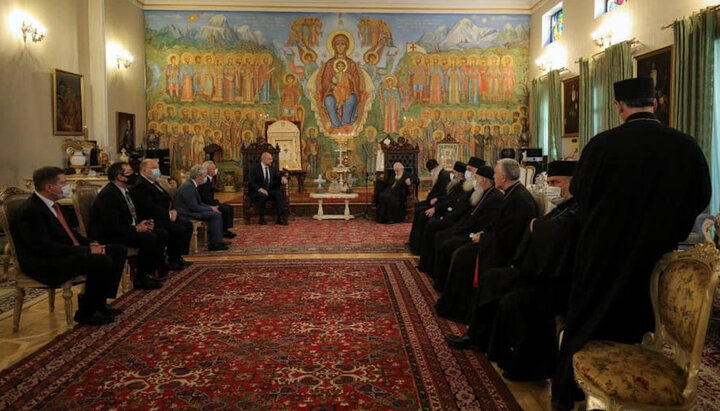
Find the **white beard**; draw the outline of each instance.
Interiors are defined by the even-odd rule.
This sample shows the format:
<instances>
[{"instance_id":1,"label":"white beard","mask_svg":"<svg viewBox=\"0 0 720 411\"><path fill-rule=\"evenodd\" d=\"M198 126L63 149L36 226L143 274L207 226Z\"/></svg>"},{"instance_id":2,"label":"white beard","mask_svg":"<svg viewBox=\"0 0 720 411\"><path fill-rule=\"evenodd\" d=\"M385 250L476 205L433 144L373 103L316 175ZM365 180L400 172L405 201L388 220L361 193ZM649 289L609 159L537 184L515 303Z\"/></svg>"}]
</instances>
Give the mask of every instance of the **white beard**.
<instances>
[{"instance_id":1,"label":"white beard","mask_svg":"<svg viewBox=\"0 0 720 411\"><path fill-rule=\"evenodd\" d=\"M484 192L483 188L480 186L476 187L473 193L470 198L471 205L473 206L477 205L480 200L481 199Z\"/></svg>"},{"instance_id":2,"label":"white beard","mask_svg":"<svg viewBox=\"0 0 720 411\"><path fill-rule=\"evenodd\" d=\"M453 179L448 183L447 188L447 192L450 192L455 185L464 180L457 179Z\"/></svg>"},{"instance_id":3,"label":"white beard","mask_svg":"<svg viewBox=\"0 0 720 411\"><path fill-rule=\"evenodd\" d=\"M463 191L465 192L469 192L473 190L474 188L474 181L470 180L464 180L463 185Z\"/></svg>"}]
</instances>

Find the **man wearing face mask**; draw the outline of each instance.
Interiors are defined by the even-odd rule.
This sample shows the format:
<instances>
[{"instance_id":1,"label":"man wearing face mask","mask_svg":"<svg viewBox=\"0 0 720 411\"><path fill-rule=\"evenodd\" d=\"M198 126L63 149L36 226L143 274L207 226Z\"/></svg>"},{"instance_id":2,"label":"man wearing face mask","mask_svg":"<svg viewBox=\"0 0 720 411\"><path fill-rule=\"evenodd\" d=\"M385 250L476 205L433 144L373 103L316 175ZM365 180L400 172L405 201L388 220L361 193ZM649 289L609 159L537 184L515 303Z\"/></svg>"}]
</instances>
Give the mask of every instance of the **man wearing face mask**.
<instances>
[{"instance_id":1,"label":"man wearing face mask","mask_svg":"<svg viewBox=\"0 0 720 411\"><path fill-rule=\"evenodd\" d=\"M222 215L223 227L223 238L233 238L237 235L229 229L234 226L234 216L233 207L226 204L223 204L215 198L214 194L217 186L217 177L218 169L216 164L212 161L207 161L202 164L208 171L207 182L197 187L203 204L211 206L217 206Z\"/></svg>"},{"instance_id":2,"label":"man wearing face mask","mask_svg":"<svg viewBox=\"0 0 720 411\"><path fill-rule=\"evenodd\" d=\"M107 172L109 183L101 190L96 199L90 214L89 232L91 237L101 242L123 244L128 247L138 249L137 267L133 287L137 289L159 289L162 285L158 280L166 279L168 271L165 262L164 254L168 235L166 231L159 228L155 228L152 220L138 220L137 212L129 193L129 188L135 184L138 176L133 171L130 165L125 162L116 162L108 167Z\"/></svg>"},{"instance_id":3,"label":"man wearing face mask","mask_svg":"<svg viewBox=\"0 0 720 411\"><path fill-rule=\"evenodd\" d=\"M434 256L436 233L449 228L462 218L472 207L470 199L475 189L474 176L477 170L485 164L484 160L471 156L461 173L454 173L455 177L446 197L440 199L436 205L428 210L426 214L431 219L425 227L420 252L421 257L417 268L432 277L434 268Z\"/></svg>"},{"instance_id":4,"label":"man wearing face mask","mask_svg":"<svg viewBox=\"0 0 720 411\"><path fill-rule=\"evenodd\" d=\"M432 177L433 181L433 185L425 200L417 203L415 209L415 215L413 219L410 237L408 244L413 254L419 254L425 225L430 218L424 213L436 204L439 198L447 195L447 187L450 181L450 175L434 158L427 161L426 166Z\"/></svg>"},{"instance_id":5,"label":"man wearing face mask","mask_svg":"<svg viewBox=\"0 0 720 411\"><path fill-rule=\"evenodd\" d=\"M470 327L465 337L448 337L448 342L455 348L473 348L488 352L490 357L500 364L506 378L513 380L530 380L547 378L552 373L556 351L555 327L554 318L565 311L569 290L570 275L574 256L574 246L579 228L576 202L568 191L576 162L566 161L555 161L548 165L548 185L561 191L562 202L549 214L531 220L508 266L487 269L480 272L479 281L480 287L474 303Z\"/></svg>"},{"instance_id":6,"label":"man wearing face mask","mask_svg":"<svg viewBox=\"0 0 720 411\"><path fill-rule=\"evenodd\" d=\"M141 164L140 175L135 185L131 187L130 194L139 220L153 220L155 228L159 228L167 231L168 235L167 245L168 265L169 270L181 270L193 263L183 260L182 255L189 254L189 246L192 235L192 225L188 220L179 217L172 200L168 193L157 182L160 176L159 163L157 159L144 159Z\"/></svg>"},{"instance_id":7,"label":"man wearing face mask","mask_svg":"<svg viewBox=\"0 0 720 411\"><path fill-rule=\"evenodd\" d=\"M82 324L99 325L110 323L120 311L109 307L106 302L106 298L115 298L127 255L126 246L113 244L103 245L89 241L70 227L57 201L70 195L71 189L61 168L53 167L43 167L33 172L33 182L36 190L17 211L14 218L9 222L20 267L25 274L42 283L55 288L72 278L81 275L86 276L85 291L79 297L78 310L75 314L75 321Z\"/></svg>"},{"instance_id":8,"label":"man wearing face mask","mask_svg":"<svg viewBox=\"0 0 720 411\"><path fill-rule=\"evenodd\" d=\"M228 246L222 241L222 216L217 206L212 206L202 203L198 189L198 187L207 183L207 169L201 165L195 165L191 167L188 180L182 183L177 192L175 199L175 206L180 216L184 218L205 221L208 226L208 236L209 238L208 251L227 250Z\"/></svg>"}]
</instances>

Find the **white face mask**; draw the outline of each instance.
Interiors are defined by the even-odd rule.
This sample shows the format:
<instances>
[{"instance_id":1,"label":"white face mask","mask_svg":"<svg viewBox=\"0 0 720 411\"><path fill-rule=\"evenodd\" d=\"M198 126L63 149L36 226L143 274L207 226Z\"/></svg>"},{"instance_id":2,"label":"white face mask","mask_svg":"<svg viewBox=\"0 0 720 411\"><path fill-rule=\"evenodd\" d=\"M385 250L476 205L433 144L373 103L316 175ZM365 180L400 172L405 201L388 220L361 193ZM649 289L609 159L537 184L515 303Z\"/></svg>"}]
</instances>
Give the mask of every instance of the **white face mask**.
<instances>
[{"instance_id":1,"label":"white face mask","mask_svg":"<svg viewBox=\"0 0 720 411\"><path fill-rule=\"evenodd\" d=\"M466 171L464 175L466 180L471 180L473 177L473 173L470 171Z\"/></svg>"},{"instance_id":2,"label":"white face mask","mask_svg":"<svg viewBox=\"0 0 720 411\"><path fill-rule=\"evenodd\" d=\"M561 189L562 188L558 187L547 186L546 189L546 197L550 200L561 197Z\"/></svg>"},{"instance_id":3,"label":"white face mask","mask_svg":"<svg viewBox=\"0 0 720 411\"><path fill-rule=\"evenodd\" d=\"M455 179L455 174L453 173L450 174L450 179L451 181Z\"/></svg>"}]
</instances>

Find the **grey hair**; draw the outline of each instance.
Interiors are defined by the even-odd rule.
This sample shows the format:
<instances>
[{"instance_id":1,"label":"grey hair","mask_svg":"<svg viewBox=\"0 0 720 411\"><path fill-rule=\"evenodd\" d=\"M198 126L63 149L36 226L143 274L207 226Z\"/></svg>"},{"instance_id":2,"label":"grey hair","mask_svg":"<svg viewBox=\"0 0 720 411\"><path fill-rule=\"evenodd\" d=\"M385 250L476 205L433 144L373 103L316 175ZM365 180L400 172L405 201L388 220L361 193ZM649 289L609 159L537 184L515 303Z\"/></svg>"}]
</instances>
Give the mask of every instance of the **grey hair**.
<instances>
[{"instance_id":1,"label":"grey hair","mask_svg":"<svg viewBox=\"0 0 720 411\"><path fill-rule=\"evenodd\" d=\"M159 165L159 159L155 158L145 158L147 159L143 159L141 163L141 167L142 169L146 169L150 167L150 163L153 162L158 162Z\"/></svg>"},{"instance_id":2,"label":"grey hair","mask_svg":"<svg viewBox=\"0 0 720 411\"><path fill-rule=\"evenodd\" d=\"M520 171L519 164L516 160L508 158L497 160L497 164L501 166L500 167L503 174L505 174L509 181L514 181L520 179Z\"/></svg>"},{"instance_id":3,"label":"grey hair","mask_svg":"<svg viewBox=\"0 0 720 411\"><path fill-rule=\"evenodd\" d=\"M189 178L194 179L201 176L205 174L207 174L207 168L201 165L196 165L192 166L189 173Z\"/></svg>"},{"instance_id":4,"label":"grey hair","mask_svg":"<svg viewBox=\"0 0 720 411\"><path fill-rule=\"evenodd\" d=\"M393 168L396 168L398 166L402 167L404 170L404 165L402 164L403 163L397 162L393 164Z\"/></svg>"},{"instance_id":5,"label":"grey hair","mask_svg":"<svg viewBox=\"0 0 720 411\"><path fill-rule=\"evenodd\" d=\"M211 164L215 164L214 161L210 160L206 161L201 165L207 169L209 169L209 167Z\"/></svg>"}]
</instances>

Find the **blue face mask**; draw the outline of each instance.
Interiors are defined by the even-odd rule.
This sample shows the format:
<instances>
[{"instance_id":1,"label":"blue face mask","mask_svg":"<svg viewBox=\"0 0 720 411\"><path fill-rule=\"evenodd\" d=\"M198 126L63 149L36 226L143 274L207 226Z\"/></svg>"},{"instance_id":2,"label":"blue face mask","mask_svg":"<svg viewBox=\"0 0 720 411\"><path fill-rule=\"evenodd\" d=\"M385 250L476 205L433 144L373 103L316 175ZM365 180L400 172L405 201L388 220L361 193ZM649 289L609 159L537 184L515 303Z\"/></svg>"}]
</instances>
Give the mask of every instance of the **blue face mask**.
<instances>
[{"instance_id":1,"label":"blue face mask","mask_svg":"<svg viewBox=\"0 0 720 411\"><path fill-rule=\"evenodd\" d=\"M160 169L159 168L155 168L151 170L151 177L153 180L157 180L161 175Z\"/></svg>"},{"instance_id":2,"label":"blue face mask","mask_svg":"<svg viewBox=\"0 0 720 411\"><path fill-rule=\"evenodd\" d=\"M58 195L58 199L61 199L66 198L70 196L72 191L70 184L65 184L67 185L62 186L62 190L59 196Z\"/></svg>"}]
</instances>

